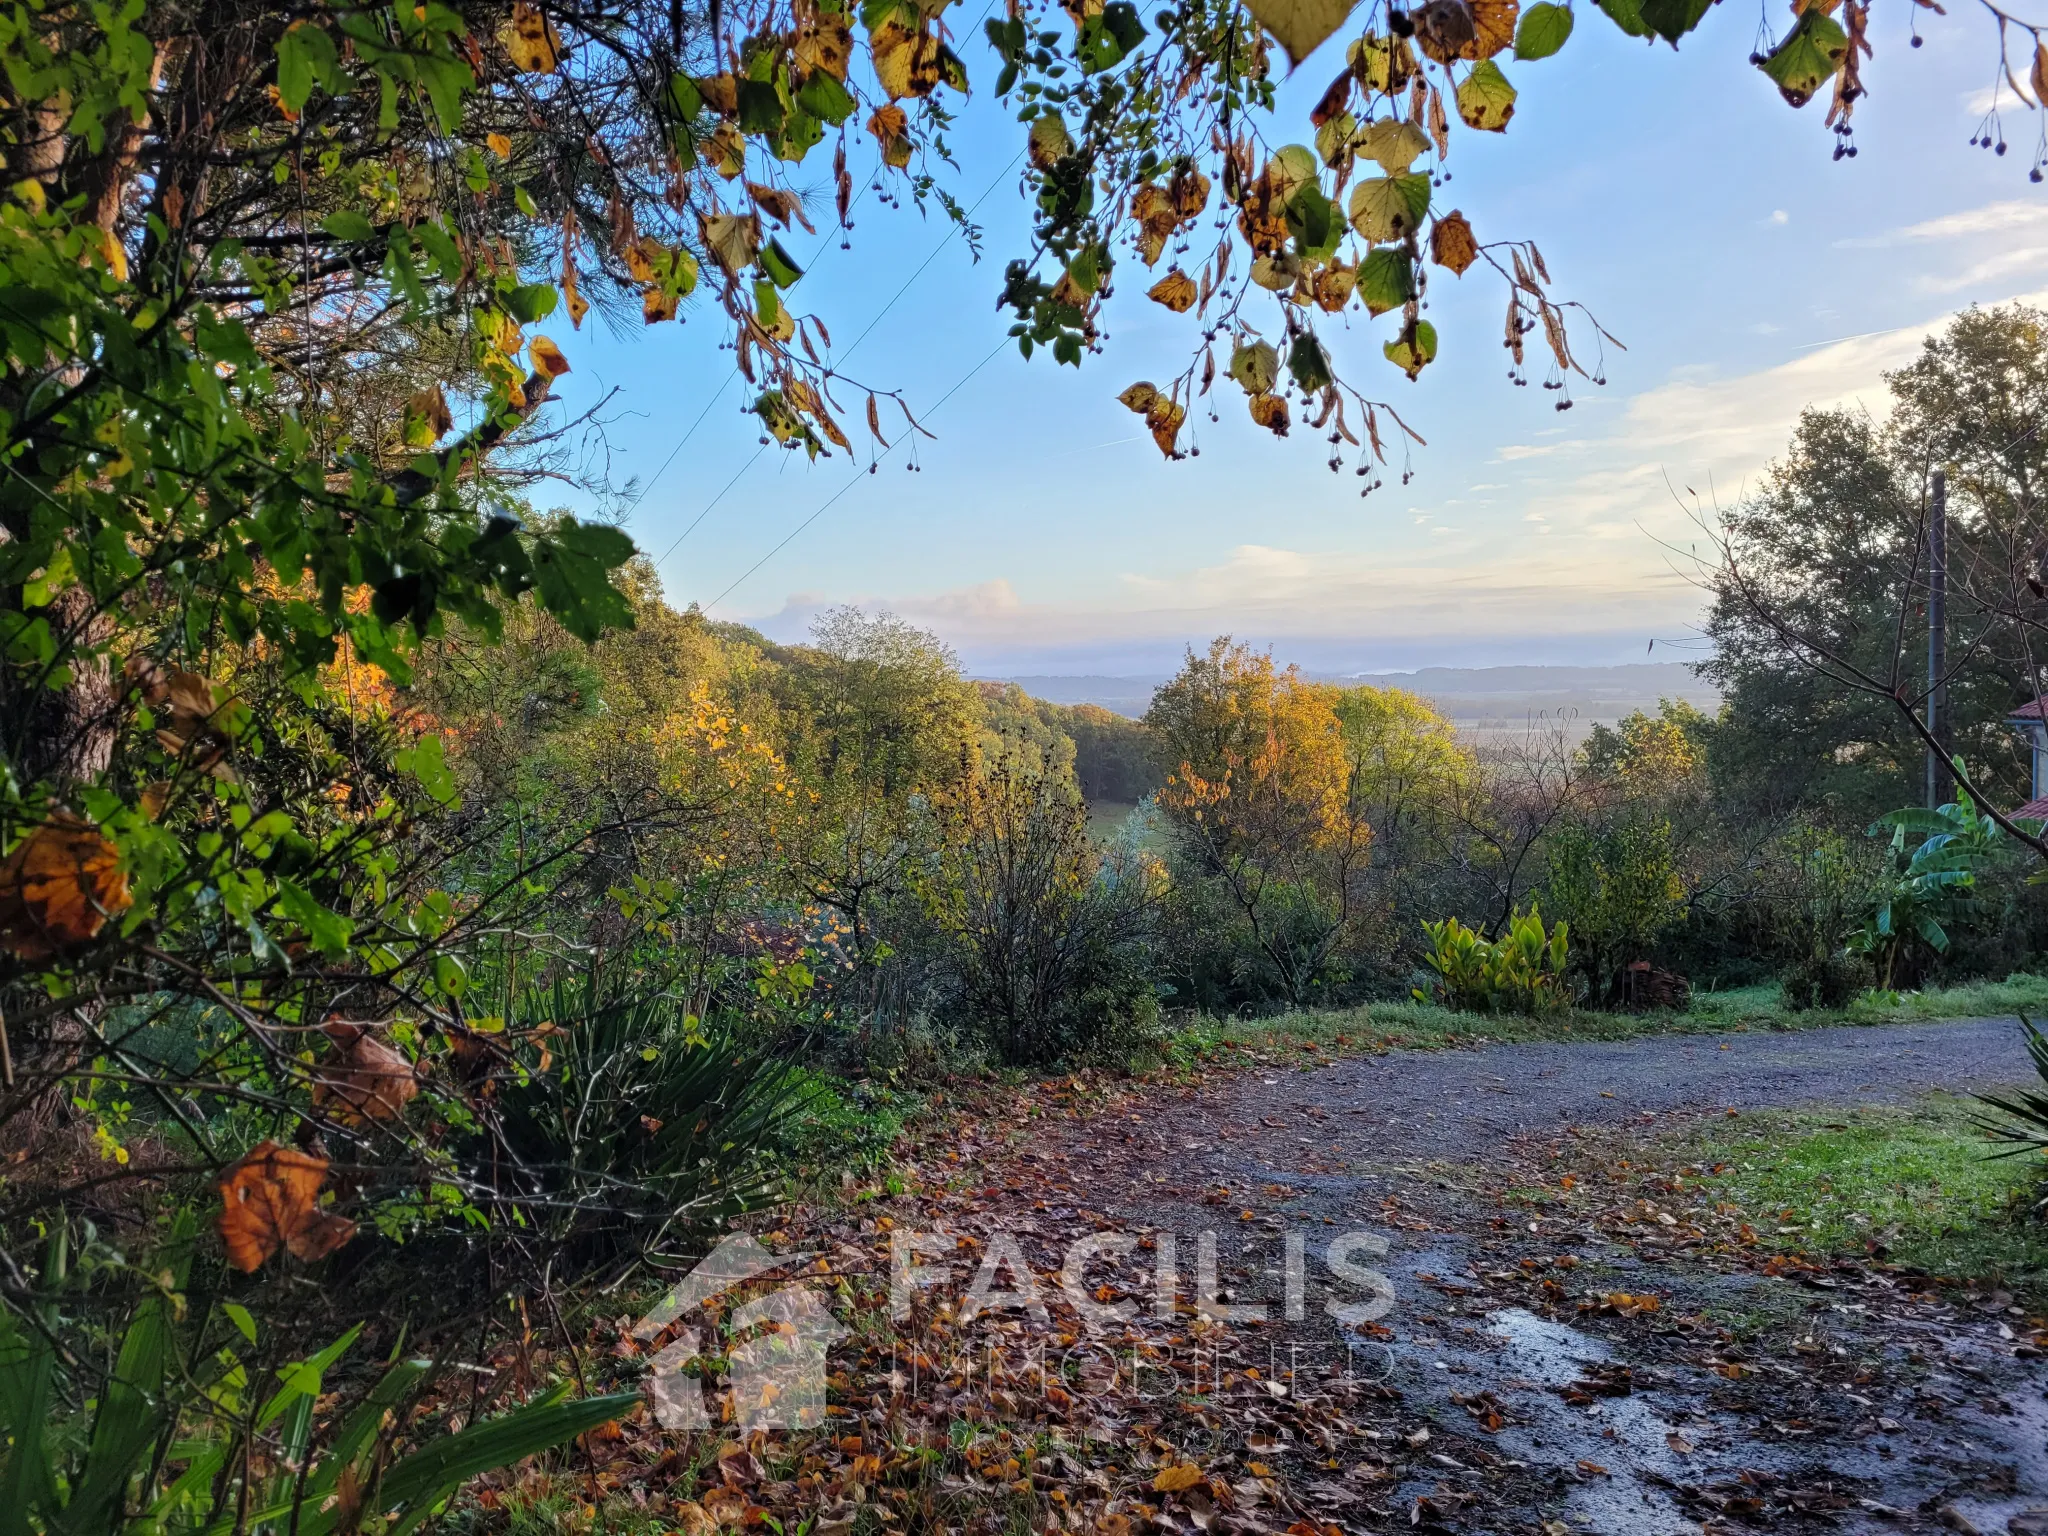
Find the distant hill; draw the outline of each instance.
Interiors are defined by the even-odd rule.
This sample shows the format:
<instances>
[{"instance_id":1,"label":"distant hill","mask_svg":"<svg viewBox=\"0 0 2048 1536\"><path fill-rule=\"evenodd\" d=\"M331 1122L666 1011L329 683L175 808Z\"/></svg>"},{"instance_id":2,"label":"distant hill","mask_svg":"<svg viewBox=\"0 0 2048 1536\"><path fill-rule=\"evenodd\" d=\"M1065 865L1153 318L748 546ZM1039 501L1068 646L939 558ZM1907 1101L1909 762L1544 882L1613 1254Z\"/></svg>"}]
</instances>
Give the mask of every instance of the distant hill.
<instances>
[{"instance_id":1,"label":"distant hill","mask_svg":"<svg viewBox=\"0 0 2048 1536\"><path fill-rule=\"evenodd\" d=\"M1685 701L1709 711L1719 705L1718 691L1698 679L1686 663L1641 663L1609 666L1508 666L1477 668L1425 668L1414 672L1366 674L1316 674L1320 680L1408 689L1429 698L1437 708L1467 730L1488 735L1522 728L1540 714L1556 719L1574 714L1579 731L1599 722L1611 723L1636 710L1654 711L1662 697ZM1007 679L1034 697L1061 704L1090 703L1132 718L1144 714L1155 688L1168 679L1164 676L1020 676Z\"/></svg>"}]
</instances>

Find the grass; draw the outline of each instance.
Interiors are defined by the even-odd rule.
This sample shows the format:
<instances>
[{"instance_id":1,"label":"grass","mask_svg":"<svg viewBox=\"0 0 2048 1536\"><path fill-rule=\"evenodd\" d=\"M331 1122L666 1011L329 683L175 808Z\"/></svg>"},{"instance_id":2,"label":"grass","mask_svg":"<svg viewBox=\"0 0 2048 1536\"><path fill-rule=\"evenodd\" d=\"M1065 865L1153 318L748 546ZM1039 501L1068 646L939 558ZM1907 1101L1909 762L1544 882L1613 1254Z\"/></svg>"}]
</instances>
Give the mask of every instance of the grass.
<instances>
[{"instance_id":1,"label":"grass","mask_svg":"<svg viewBox=\"0 0 2048 1536\"><path fill-rule=\"evenodd\" d=\"M2038 1305L2048 1300L2048 1223L2035 1208L2047 1168L2035 1157L1994 1157L1981 1125L1985 1107L1972 1098L1937 1093L1905 1108L1875 1107L1755 1114L1682 1143L1682 1152L1693 1163L1715 1169L1708 1182L1721 1197L1742 1208L1766 1242L1812 1254L1863 1253L1875 1242L1892 1261L1948 1279L2001 1287Z\"/></svg>"},{"instance_id":2,"label":"grass","mask_svg":"<svg viewBox=\"0 0 2048 1536\"><path fill-rule=\"evenodd\" d=\"M2048 1017L2048 977L2017 974L2005 980L1906 993L1867 992L1842 1009L1797 1011L1786 1007L1777 984L1695 994L1687 1011L1626 1014L1569 1010L1536 1016L1462 1013L1423 1002L1375 1003L1345 1010L1313 1010L1252 1019L1201 1019L1175 1030L1163 1049L1167 1064L1186 1069L1231 1053L1292 1051L1313 1057L1383 1050L1446 1048L1488 1043L1617 1040L1657 1034L1809 1028L1848 1023L1865 1025L2023 1013Z\"/></svg>"}]
</instances>

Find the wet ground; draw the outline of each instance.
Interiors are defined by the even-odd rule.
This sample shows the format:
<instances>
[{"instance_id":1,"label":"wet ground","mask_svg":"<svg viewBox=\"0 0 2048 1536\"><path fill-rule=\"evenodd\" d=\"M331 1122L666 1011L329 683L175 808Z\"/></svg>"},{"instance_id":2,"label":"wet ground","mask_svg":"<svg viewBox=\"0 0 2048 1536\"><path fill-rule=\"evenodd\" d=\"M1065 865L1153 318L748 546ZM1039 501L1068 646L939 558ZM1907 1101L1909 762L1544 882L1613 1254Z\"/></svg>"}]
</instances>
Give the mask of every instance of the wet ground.
<instances>
[{"instance_id":1,"label":"wet ground","mask_svg":"<svg viewBox=\"0 0 2048 1536\"><path fill-rule=\"evenodd\" d=\"M1268 1304L1269 1321L1242 1328L1275 1396L1368 1392L1371 1457L1346 1471L1347 1450L1271 1437L1254 1452L1299 1508L1350 1528L1599 1533L1606 1536L1759 1529L2008 1531L2027 1533L2026 1512L2048 1508L2048 1371L2012 1298L1944 1293L1875 1262L1773 1269L1668 1209L1602 1223L1546 1214L1512 1198L1519 1183L1553 1176L1561 1153L1659 1133L1696 1116L1770 1107L1898 1102L1935 1088L1974 1090L2024 1080L2029 1064L2014 1020L1980 1021L1407 1053L1250 1071L1182 1092L1151 1090L1103 1112L1035 1120L1027 1137L989 1125L958 1151L1055 1224L1072 1219L1176 1240L1187 1285L1199 1232L1216 1233L1219 1302ZM1372 1294L1332 1277L1324 1245L1345 1232L1386 1243L1368 1262L1391 1283L1391 1307L1375 1320L1347 1328L1324 1313ZM1305 1280L1287 1281L1288 1233L1305 1239ZM1141 1253L1123 1285L1138 1295L1154 1257Z\"/></svg>"}]
</instances>

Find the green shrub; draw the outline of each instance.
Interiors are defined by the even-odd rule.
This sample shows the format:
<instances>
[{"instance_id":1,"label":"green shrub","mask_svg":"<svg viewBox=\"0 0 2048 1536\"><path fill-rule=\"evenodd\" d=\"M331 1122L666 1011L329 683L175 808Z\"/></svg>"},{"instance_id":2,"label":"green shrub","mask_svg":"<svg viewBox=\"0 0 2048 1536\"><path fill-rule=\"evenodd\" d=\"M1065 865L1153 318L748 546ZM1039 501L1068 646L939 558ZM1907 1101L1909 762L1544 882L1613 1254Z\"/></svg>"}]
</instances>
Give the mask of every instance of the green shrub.
<instances>
[{"instance_id":1,"label":"green shrub","mask_svg":"<svg viewBox=\"0 0 2048 1536\"><path fill-rule=\"evenodd\" d=\"M0 1313L0 1418L9 1438L0 1448L0 1528L40 1536L188 1536L232 1530L245 1536L325 1536L357 1527L365 1511L379 1530L409 1531L468 1480L539 1453L632 1410L637 1392L568 1402L566 1384L515 1410L454 1431L420 1422L415 1412L438 1375L432 1361L395 1357L365 1392L337 1392L329 1376L363 1331L360 1324L314 1354L271 1371L259 1357L257 1321L237 1304L188 1309L185 1288L198 1219L188 1210L173 1220L168 1244L102 1349L79 1320L94 1298L73 1280L67 1228L54 1233L34 1291Z\"/></svg>"},{"instance_id":2,"label":"green shrub","mask_svg":"<svg viewBox=\"0 0 2048 1536\"><path fill-rule=\"evenodd\" d=\"M1843 1008L1856 998L1869 983L1869 971L1859 956L1837 951L1803 958L1788 969L1781 981L1784 1004L1794 1011Z\"/></svg>"},{"instance_id":3,"label":"green shrub","mask_svg":"<svg viewBox=\"0 0 2048 1536\"><path fill-rule=\"evenodd\" d=\"M1491 940L1452 917L1422 926L1432 945L1424 960L1437 975L1439 999L1448 1007L1475 1012L1514 1012L1534 1014L1568 1006L1571 995L1566 979L1569 927L1562 920L1547 934L1537 905L1524 914L1514 914L1500 940ZM1416 1000L1427 1000L1418 988Z\"/></svg>"},{"instance_id":4,"label":"green shrub","mask_svg":"<svg viewBox=\"0 0 2048 1536\"><path fill-rule=\"evenodd\" d=\"M629 1251L643 1252L693 1229L702 1229L777 1199L784 1181L776 1155L779 1140L819 1095L818 1079L800 1071L774 1043L743 1044L726 1027L703 1023L669 995L608 997L581 975L528 991L514 1010L511 1034L554 1026L521 1050L516 1073L500 1081L495 1099L498 1136L505 1154L494 1162L497 1198L573 1263L603 1264Z\"/></svg>"}]
</instances>

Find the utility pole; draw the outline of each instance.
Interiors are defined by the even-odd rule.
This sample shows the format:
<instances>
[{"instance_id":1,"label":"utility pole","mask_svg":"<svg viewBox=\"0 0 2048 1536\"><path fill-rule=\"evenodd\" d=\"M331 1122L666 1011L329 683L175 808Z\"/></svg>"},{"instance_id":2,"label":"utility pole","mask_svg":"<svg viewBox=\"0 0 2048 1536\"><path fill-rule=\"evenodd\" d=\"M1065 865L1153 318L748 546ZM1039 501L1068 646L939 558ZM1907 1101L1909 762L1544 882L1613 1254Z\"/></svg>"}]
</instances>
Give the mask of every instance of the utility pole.
<instances>
[{"instance_id":1,"label":"utility pole","mask_svg":"<svg viewBox=\"0 0 2048 1536\"><path fill-rule=\"evenodd\" d=\"M1931 511L1929 530L1928 650L1927 655L1928 683L1926 718L1928 733L1937 744L1926 752L1926 804L1932 810L1952 799L1952 771L1949 760L1949 715L1946 682L1946 625L1947 567L1946 472L1937 468L1931 475Z\"/></svg>"}]
</instances>

